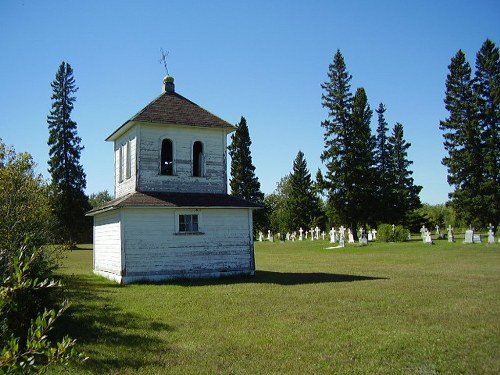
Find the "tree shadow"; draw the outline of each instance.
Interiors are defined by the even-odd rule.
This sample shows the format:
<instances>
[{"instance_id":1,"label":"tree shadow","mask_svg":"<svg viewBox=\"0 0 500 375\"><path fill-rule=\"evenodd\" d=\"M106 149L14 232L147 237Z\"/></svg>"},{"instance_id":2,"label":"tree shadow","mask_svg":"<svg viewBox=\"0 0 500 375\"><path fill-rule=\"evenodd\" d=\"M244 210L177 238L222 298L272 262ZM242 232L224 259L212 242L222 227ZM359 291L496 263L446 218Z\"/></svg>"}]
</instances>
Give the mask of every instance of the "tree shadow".
<instances>
[{"instance_id":1,"label":"tree shadow","mask_svg":"<svg viewBox=\"0 0 500 375\"><path fill-rule=\"evenodd\" d=\"M377 277L357 275L322 273L280 272L259 270L252 276L238 276L224 277L212 279L182 279L165 282L165 284L172 284L182 286L197 286L222 285L243 283L260 284L273 284L286 286L325 283L351 282L358 281L363 281L387 279L383 277Z\"/></svg>"},{"instance_id":2,"label":"tree shadow","mask_svg":"<svg viewBox=\"0 0 500 375\"><path fill-rule=\"evenodd\" d=\"M70 276L64 277L65 295L70 301L77 301L59 319L54 330L51 334L52 338L59 340L66 334L77 340L77 351L81 343L86 347L84 354L90 358L86 362L73 365L89 372L97 374L104 373L115 373L126 367L136 369L149 365L151 361L136 353L145 351L150 352L158 352L159 348L163 351L168 350L165 346L165 342L158 338L156 334L163 331L174 331L174 327L160 321L148 320L138 314L124 311L113 303L110 294L116 292L121 286L105 282L96 282L96 278L90 275L80 275L76 277ZM107 357L103 357L103 351L96 348L101 345L113 348L113 353L107 353ZM144 331L155 333L144 335Z\"/></svg>"}]
</instances>

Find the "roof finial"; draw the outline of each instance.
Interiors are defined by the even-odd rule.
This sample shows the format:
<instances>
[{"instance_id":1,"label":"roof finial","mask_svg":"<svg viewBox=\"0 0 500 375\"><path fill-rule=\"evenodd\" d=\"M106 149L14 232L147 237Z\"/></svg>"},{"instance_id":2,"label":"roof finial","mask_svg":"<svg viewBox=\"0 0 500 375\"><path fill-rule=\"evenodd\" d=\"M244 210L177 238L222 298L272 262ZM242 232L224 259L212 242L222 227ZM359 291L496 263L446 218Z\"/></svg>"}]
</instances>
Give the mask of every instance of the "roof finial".
<instances>
[{"instance_id":1,"label":"roof finial","mask_svg":"<svg viewBox=\"0 0 500 375\"><path fill-rule=\"evenodd\" d=\"M163 93L167 92L168 93L174 93L175 91L174 78L169 75L168 69L167 60L169 53L167 50L166 52L161 48L160 52L161 52L162 57L160 60L164 67L167 75L163 78L163 82L162 91Z\"/></svg>"},{"instance_id":2,"label":"roof finial","mask_svg":"<svg viewBox=\"0 0 500 375\"><path fill-rule=\"evenodd\" d=\"M167 76L169 76L168 68L167 64L167 60L169 53L169 51L164 51L162 47L160 50L162 56L160 60L161 64L162 62L165 69Z\"/></svg>"}]
</instances>

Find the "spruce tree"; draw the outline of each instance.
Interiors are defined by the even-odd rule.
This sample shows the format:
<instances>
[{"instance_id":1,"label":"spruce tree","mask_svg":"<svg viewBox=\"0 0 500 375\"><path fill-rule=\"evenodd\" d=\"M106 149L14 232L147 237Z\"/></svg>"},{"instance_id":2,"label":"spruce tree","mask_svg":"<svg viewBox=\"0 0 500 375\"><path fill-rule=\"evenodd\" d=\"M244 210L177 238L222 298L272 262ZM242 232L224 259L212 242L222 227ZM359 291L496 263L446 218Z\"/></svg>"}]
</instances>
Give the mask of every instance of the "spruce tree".
<instances>
[{"instance_id":1,"label":"spruce tree","mask_svg":"<svg viewBox=\"0 0 500 375\"><path fill-rule=\"evenodd\" d=\"M460 49L452 59L450 64L446 82L445 106L449 113L449 117L440 122L440 128L443 132L445 150L449 154L443 158L442 162L448 169L448 183L455 188L450 194L451 202L459 217L472 225L481 226L481 217L485 209L485 203L481 195L484 178L482 163L483 163L483 150L481 130L479 124L478 99L473 87L473 82L471 78L471 68L463 52Z\"/></svg>"},{"instance_id":2,"label":"spruce tree","mask_svg":"<svg viewBox=\"0 0 500 375\"><path fill-rule=\"evenodd\" d=\"M229 153L231 157L231 175L230 182L231 194L255 203L262 203L264 196L260 189L260 183L255 173L255 167L252 162L250 147L252 143L250 137L246 119L242 116L239 124L236 125L236 130L231 137L231 143L228 147Z\"/></svg>"},{"instance_id":3,"label":"spruce tree","mask_svg":"<svg viewBox=\"0 0 500 375\"><path fill-rule=\"evenodd\" d=\"M388 126L385 117L386 108L382 102L377 109L378 123L376 133L375 149L374 154L375 173L376 205L374 221L380 223L390 223L390 214L389 216L391 197L391 185L390 162L389 155L390 153L387 133L388 131Z\"/></svg>"},{"instance_id":4,"label":"spruce tree","mask_svg":"<svg viewBox=\"0 0 500 375\"><path fill-rule=\"evenodd\" d=\"M346 163L344 169L344 184L346 185L345 208L346 217L351 228L354 234L359 225L363 225L373 220L372 216L375 208L374 203L375 202L374 157L375 139L371 133L370 125L372 114L364 88L358 88L353 99L353 105L350 120L349 132L345 158Z\"/></svg>"},{"instance_id":5,"label":"spruce tree","mask_svg":"<svg viewBox=\"0 0 500 375\"><path fill-rule=\"evenodd\" d=\"M285 205L287 225L287 230L291 231L296 230L301 227L305 229L317 225L317 221L320 215L320 208L319 199L314 190L314 185L309 171L307 167L307 162L302 151L299 151L293 163L292 173L288 176L289 193L286 199Z\"/></svg>"},{"instance_id":6,"label":"spruce tree","mask_svg":"<svg viewBox=\"0 0 500 375\"><path fill-rule=\"evenodd\" d=\"M77 134L77 123L70 118L76 98L74 95L78 89L75 85L72 68L68 63L62 62L51 85L53 92L52 97L52 108L47 118L49 133L48 143L49 147L49 172L52 178L54 212L57 218L61 232L61 239L72 243L83 240L89 229L89 222L85 217L85 212L90 208L87 197L84 192L86 185L86 177L80 161L80 155L82 150L81 139Z\"/></svg>"},{"instance_id":7,"label":"spruce tree","mask_svg":"<svg viewBox=\"0 0 500 375\"><path fill-rule=\"evenodd\" d=\"M329 66L327 75L329 80L320 86L325 91L322 95L322 106L328 110L327 119L320 124L324 129L324 149L321 155L322 162L325 163L326 169L325 175L317 179L322 188L326 191L328 198L327 209L332 217L334 216L340 220L345 221L348 217L348 213L344 204L347 199L347 186L344 176L346 172L347 164L347 155L350 138L350 116L352 105L352 94L350 90L350 85L351 75L348 73L345 62L340 50L337 50L332 62Z\"/></svg>"},{"instance_id":8,"label":"spruce tree","mask_svg":"<svg viewBox=\"0 0 500 375\"><path fill-rule=\"evenodd\" d=\"M482 183L481 194L484 204L484 210L481 214L481 225L484 226L490 223L497 225L500 221L500 65L499 50L491 40L487 39L483 44L476 56L476 67L474 83L473 87L477 97L479 124L481 132L481 140L483 151L483 161L482 165L484 179Z\"/></svg>"},{"instance_id":9,"label":"spruce tree","mask_svg":"<svg viewBox=\"0 0 500 375\"><path fill-rule=\"evenodd\" d=\"M388 140L389 146L389 171L390 179L389 192L389 210L387 213L387 222L391 222L394 224L406 224L405 220L412 211L421 207L419 195L422 187L414 184L413 173L409 168L413 162L407 159L407 151L412 145L404 140L404 134L403 125L397 122L394 126L392 133Z\"/></svg>"}]
</instances>

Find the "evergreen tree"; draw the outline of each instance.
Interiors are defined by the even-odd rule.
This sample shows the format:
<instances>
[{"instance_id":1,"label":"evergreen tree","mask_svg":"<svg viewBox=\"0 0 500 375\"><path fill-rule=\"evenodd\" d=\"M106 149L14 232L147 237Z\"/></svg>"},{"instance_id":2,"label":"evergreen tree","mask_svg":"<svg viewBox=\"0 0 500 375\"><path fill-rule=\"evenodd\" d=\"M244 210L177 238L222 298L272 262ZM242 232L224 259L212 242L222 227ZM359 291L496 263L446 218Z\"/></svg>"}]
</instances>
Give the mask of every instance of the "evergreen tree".
<instances>
[{"instance_id":1,"label":"evergreen tree","mask_svg":"<svg viewBox=\"0 0 500 375\"><path fill-rule=\"evenodd\" d=\"M474 90L477 95L479 122L484 159L481 165L484 169L481 195L484 203L484 210L481 214L482 226L492 223L496 226L500 221L500 67L499 50L491 40L487 39L483 44L476 56L476 67L474 85Z\"/></svg>"},{"instance_id":2,"label":"evergreen tree","mask_svg":"<svg viewBox=\"0 0 500 375\"><path fill-rule=\"evenodd\" d=\"M252 162L250 147L251 143L248 127L245 118L242 116L235 132L231 137L231 145L228 147L231 158L231 176L230 180L231 194L255 203L262 203L264 196L260 189L260 183L255 173L255 167Z\"/></svg>"},{"instance_id":3,"label":"evergreen tree","mask_svg":"<svg viewBox=\"0 0 500 375\"><path fill-rule=\"evenodd\" d=\"M56 74L55 80L51 84L53 91L52 98L52 109L47 117L49 133L48 143L50 147L49 154L49 171L52 177L52 184L54 193L53 202L54 209L61 231L62 240L72 242L82 240L89 228L89 222L85 217L85 212L90 208L87 197L84 192L86 185L86 177L80 162L80 154L84 147L80 145L81 139L77 134L76 123L70 118L76 98L74 95L78 89L75 85L72 68L68 63L62 62Z\"/></svg>"},{"instance_id":4,"label":"evergreen tree","mask_svg":"<svg viewBox=\"0 0 500 375\"><path fill-rule=\"evenodd\" d=\"M290 231L296 230L301 227L305 229L317 225L317 221L321 215L319 199L315 192L311 175L308 169L306 160L302 151L299 151L293 163L293 169L288 178L289 188L289 193L286 198L285 209L286 210L287 230Z\"/></svg>"},{"instance_id":5,"label":"evergreen tree","mask_svg":"<svg viewBox=\"0 0 500 375\"><path fill-rule=\"evenodd\" d=\"M322 95L322 106L328 109L328 118L320 124L325 128L324 135L324 149L321 155L322 162L325 163L326 171L324 176L317 174L317 182L327 194L328 198L327 209L331 218L335 217L342 221L346 220L347 212L344 208L348 187L344 182L344 175L348 166L346 158L349 141L350 116L352 104L352 95L350 91L350 85L351 75L348 73L345 62L340 50L337 50L332 63L329 65L328 76L328 81L321 85L322 89L325 91Z\"/></svg>"},{"instance_id":6,"label":"evergreen tree","mask_svg":"<svg viewBox=\"0 0 500 375\"><path fill-rule=\"evenodd\" d=\"M446 83L445 106L449 113L449 117L440 122L440 129L444 131L444 146L449 155L443 158L442 162L448 169L448 183L454 187L454 192L450 193L451 202L459 217L476 226L483 224L478 221L485 209L485 203L480 193L483 186L483 151L477 104L479 100L473 89L473 82L471 78L471 68L463 53L460 49L450 62Z\"/></svg>"},{"instance_id":7,"label":"evergreen tree","mask_svg":"<svg viewBox=\"0 0 500 375\"><path fill-rule=\"evenodd\" d=\"M228 148L231 159L231 176L229 182L231 190L231 194L245 199L254 203L262 204L264 201L264 195L260 189L260 183L255 173L255 167L252 162L250 147L252 143L250 137L246 119L242 116L239 123L236 126L236 130L231 137L231 143ZM254 212L254 232L265 229L264 227L267 221L266 214L266 210L258 210Z\"/></svg>"},{"instance_id":8,"label":"evergreen tree","mask_svg":"<svg viewBox=\"0 0 500 375\"><path fill-rule=\"evenodd\" d=\"M347 187L345 206L346 217L351 228L354 234L359 225L365 224L372 220L372 214L375 210L374 204L375 200L374 165L374 157L375 139L371 133L370 125L372 114L364 88L358 88L354 96L352 112L350 120L349 134L348 138L346 158L346 165L344 173L344 182Z\"/></svg>"},{"instance_id":9,"label":"evergreen tree","mask_svg":"<svg viewBox=\"0 0 500 375\"><path fill-rule=\"evenodd\" d=\"M390 146L387 139L388 125L385 119L385 114L386 108L383 103L380 103L378 109L376 110L378 118L378 126L377 124L374 158L376 182L375 184L376 206L374 221L382 223L390 223L390 218L391 188L390 159L389 157L390 151Z\"/></svg>"},{"instance_id":10,"label":"evergreen tree","mask_svg":"<svg viewBox=\"0 0 500 375\"><path fill-rule=\"evenodd\" d=\"M389 209L387 217L388 221L397 224L404 224L410 212L421 207L419 195L422 187L414 184L414 179L411 177L413 173L409 168L413 162L407 159L407 151L412 145L404 140L403 124L395 123L392 133L388 140L389 146L389 171L391 183L389 187L390 194Z\"/></svg>"}]
</instances>

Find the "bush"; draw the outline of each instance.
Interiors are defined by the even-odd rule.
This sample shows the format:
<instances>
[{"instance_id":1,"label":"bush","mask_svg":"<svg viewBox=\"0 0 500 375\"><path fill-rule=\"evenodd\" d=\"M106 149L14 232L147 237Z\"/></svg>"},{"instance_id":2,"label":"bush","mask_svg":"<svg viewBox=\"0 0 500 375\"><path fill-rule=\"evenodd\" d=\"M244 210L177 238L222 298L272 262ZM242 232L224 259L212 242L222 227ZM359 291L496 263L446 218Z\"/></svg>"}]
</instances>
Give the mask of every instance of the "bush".
<instances>
[{"instance_id":1,"label":"bush","mask_svg":"<svg viewBox=\"0 0 500 375\"><path fill-rule=\"evenodd\" d=\"M377 240L384 242L403 242L407 240L408 236L408 231L403 226L399 225L395 226L393 231L393 226L390 224L379 224L377 231Z\"/></svg>"},{"instance_id":2,"label":"bush","mask_svg":"<svg viewBox=\"0 0 500 375\"><path fill-rule=\"evenodd\" d=\"M48 339L48 333L53 329L56 319L60 317L69 305L65 302L58 310L42 307L48 301L40 296L48 291L61 286L59 282L49 279L40 279L34 275L32 267L36 264L37 254L42 253L40 249L29 252L22 248L17 253L12 262L12 274L5 278L0 288L0 305L1 327L0 338L2 342L6 343L1 350L0 363L0 374L27 374L44 373L49 366L55 363L66 364L73 358L85 360L74 349L75 341L67 336L63 338L61 342L51 343Z\"/></svg>"}]
</instances>

